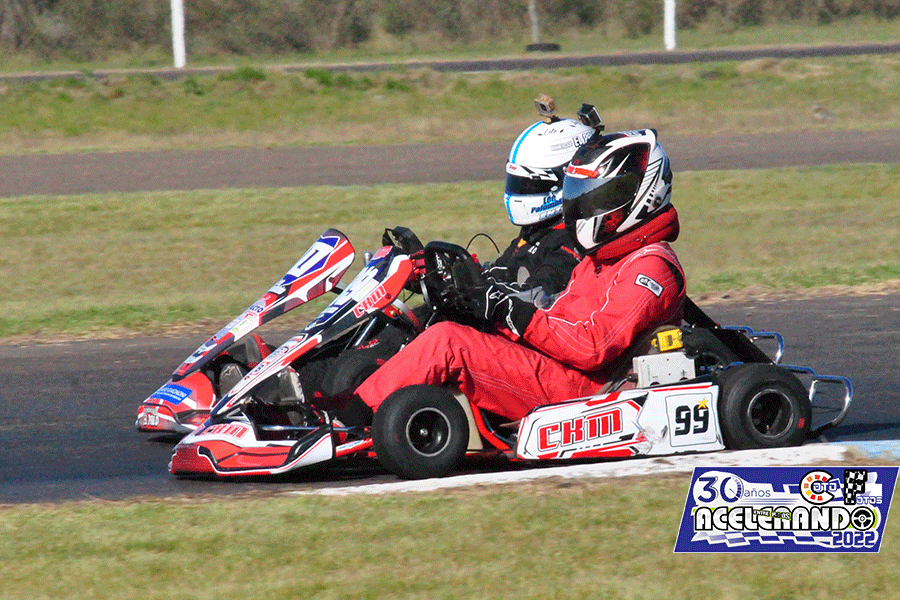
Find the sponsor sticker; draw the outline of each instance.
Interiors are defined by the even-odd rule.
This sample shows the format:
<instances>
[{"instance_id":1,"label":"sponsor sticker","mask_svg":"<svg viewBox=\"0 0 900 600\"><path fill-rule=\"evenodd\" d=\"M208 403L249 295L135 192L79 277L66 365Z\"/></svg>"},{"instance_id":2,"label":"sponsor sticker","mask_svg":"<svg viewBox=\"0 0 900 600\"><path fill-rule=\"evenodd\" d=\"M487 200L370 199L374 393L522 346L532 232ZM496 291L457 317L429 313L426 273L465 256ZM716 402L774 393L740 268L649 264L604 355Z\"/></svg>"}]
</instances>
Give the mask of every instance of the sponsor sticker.
<instances>
[{"instance_id":1,"label":"sponsor sticker","mask_svg":"<svg viewBox=\"0 0 900 600\"><path fill-rule=\"evenodd\" d=\"M634 284L638 285L647 289L656 296L659 297L663 291L663 286L648 276L639 273Z\"/></svg>"},{"instance_id":2,"label":"sponsor sticker","mask_svg":"<svg viewBox=\"0 0 900 600\"><path fill-rule=\"evenodd\" d=\"M237 423L224 423L210 426L199 432L198 435L231 437L239 439L243 438L248 433L249 429L247 426Z\"/></svg>"},{"instance_id":3,"label":"sponsor sticker","mask_svg":"<svg viewBox=\"0 0 900 600\"><path fill-rule=\"evenodd\" d=\"M160 419L158 409L154 407L141 407L139 414L139 420L142 427L159 427Z\"/></svg>"},{"instance_id":4,"label":"sponsor sticker","mask_svg":"<svg viewBox=\"0 0 900 600\"><path fill-rule=\"evenodd\" d=\"M737 552L760 553L802 552L879 552L899 467L695 467L675 547L675 552Z\"/></svg>"},{"instance_id":5,"label":"sponsor sticker","mask_svg":"<svg viewBox=\"0 0 900 600\"><path fill-rule=\"evenodd\" d=\"M532 207L531 212L533 214L555 209L562 205L562 199L557 197L553 195L547 195L543 200L542 204L539 206Z\"/></svg>"},{"instance_id":6,"label":"sponsor sticker","mask_svg":"<svg viewBox=\"0 0 900 600\"><path fill-rule=\"evenodd\" d=\"M384 286L379 286L373 290L372 293L360 301L357 305L353 307L353 313L358 318L370 311L382 300L388 296Z\"/></svg>"},{"instance_id":7,"label":"sponsor sticker","mask_svg":"<svg viewBox=\"0 0 900 600\"><path fill-rule=\"evenodd\" d=\"M614 408L610 410L543 425L537 429L538 445L538 451L543 452L574 446L579 446L587 442L622 432L623 428L622 409Z\"/></svg>"},{"instance_id":8,"label":"sponsor sticker","mask_svg":"<svg viewBox=\"0 0 900 600\"><path fill-rule=\"evenodd\" d=\"M154 393L151 398L162 400L167 402L173 405L177 405L189 398L192 392L190 389L173 383L168 383Z\"/></svg>"}]
</instances>

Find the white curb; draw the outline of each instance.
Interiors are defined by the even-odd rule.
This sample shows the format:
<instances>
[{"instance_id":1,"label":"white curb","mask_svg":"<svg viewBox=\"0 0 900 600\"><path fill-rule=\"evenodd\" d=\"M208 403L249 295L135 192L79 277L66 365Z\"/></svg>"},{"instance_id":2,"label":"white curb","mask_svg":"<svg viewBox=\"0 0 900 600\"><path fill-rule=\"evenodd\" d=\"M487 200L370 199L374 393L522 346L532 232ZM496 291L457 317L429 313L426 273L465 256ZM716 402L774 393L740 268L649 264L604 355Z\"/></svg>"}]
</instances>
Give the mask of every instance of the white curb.
<instances>
[{"instance_id":1,"label":"white curb","mask_svg":"<svg viewBox=\"0 0 900 600\"><path fill-rule=\"evenodd\" d=\"M382 494L402 492L417 492L482 485L491 485L529 481L550 478L607 478L669 473L692 472L695 466L745 466L810 465L835 462L847 459L848 445L828 443L781 449L737 451L637 459L609 462L551 467L539 467L525 470L453 476L444 478L296 491L289 494L314 495L329 495Z\"/></svg>"}]
</instances>

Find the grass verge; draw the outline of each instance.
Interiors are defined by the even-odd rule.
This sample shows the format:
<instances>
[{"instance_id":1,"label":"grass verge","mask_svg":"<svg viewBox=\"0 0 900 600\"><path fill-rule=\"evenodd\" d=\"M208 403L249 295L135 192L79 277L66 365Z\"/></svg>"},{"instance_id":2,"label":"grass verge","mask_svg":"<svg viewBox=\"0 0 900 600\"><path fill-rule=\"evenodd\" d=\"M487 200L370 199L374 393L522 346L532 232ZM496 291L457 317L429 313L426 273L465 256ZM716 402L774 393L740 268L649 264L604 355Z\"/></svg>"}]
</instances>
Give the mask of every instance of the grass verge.
<instances>
[{"instance_id":1,"label":"grass verge","mask_svg":"<svg viewBox=\"0 0 900 600\"><path fill-rule=\"evenodd\" d=\"M400 224L411 227L424 241L439 239L466 245L476 232L488 233L502 249L516 233L502 210L500 183L480 183L164 192L0 199L0 276L9 283L0 296L0 336L71 334L114 335L131 332L158 333L184 322L207 320L210 332L259 297L296 260L325 228L335 227L349 236L359 254L379 247L382 229ZM673 198L681 216L682 234L674 246L686 268L691 295L760 286L784 289L805 289L833 285L862 285L900 279L900 232L895 225L900 217L900 165L861 165L833 167L678 173ZM470 248L487 261L497 253L484 238L478 238ZM295 310L299 319L316 314L320 303ZM362 261L359 257L346 277L354 276Z\"/></svg>"},{"instance_id":2,"label":"grass verge","mask_svg":"<svg viewBox=\"0 0 900 600\"><path fill-rule=\"evenodd\" d=\"M595 103L612 131L652 126L672 135L705 132L785 131L815 128L842 129L900 129L900 55L820 59L786 60L764 59L736 62L546 70L499 73L440 73L426 69L368 73L335 73L315 67L300 73L281 73L247 66L232 73L166 81L151 75L111 77L106 79L71 78L40 83L0 85L0 153L281 145L383 144L457 140L514 139L534 117L531 99L544 92L554 96L563 116L573 116L583 102Z\"/></svg>"},{"instance_id":3,"label":"grass verge","mask_svg":"<svg viewBox=\"0 0 900 600\"><path fill-rule=\"evenodd\" d=\"M0 598L105 598L148 600L189 596L197 599L258 598L519 598L523 599L616 597L621 598L805 599L823 597L897 598L894 566L900 558L897 521L889 519L880 555L826 554L786 555L675 555L673 550L690 476L662 476L635 480L556 482L438 493L421 493L375 497L290 497L21 506L0 508L0 581Z\"/></svg>"}]
</instances>

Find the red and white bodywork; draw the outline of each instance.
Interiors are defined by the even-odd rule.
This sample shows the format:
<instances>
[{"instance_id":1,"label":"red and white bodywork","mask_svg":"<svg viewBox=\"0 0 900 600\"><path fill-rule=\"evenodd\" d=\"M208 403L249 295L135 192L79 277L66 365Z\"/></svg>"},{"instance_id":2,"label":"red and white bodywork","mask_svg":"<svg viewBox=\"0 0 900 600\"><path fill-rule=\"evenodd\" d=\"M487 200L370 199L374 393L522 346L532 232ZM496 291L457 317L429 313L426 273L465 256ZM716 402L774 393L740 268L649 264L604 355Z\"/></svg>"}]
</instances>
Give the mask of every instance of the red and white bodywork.
<instances>
[{"instance_id":1,"label":"red and white bodywork","mask_svg":"<svg viewBox=\"0 0 900 600\"><path fill-rule=\"evenodd\" d=\"M171 473L186 475L250 476L279 474L346 455L368 451L372 444L371 439L355 439L341 443L341 431L328 422L313 426L293 426L288 423L255 423L243 412L253 401L253 392L267 380L290 368L312 351L333 342L339 342L351 332L362 327L382 311L388 318L398 318L397 313L408 309L396 300L414 273L410 257L395 247L386 246L373 256L356 278L312 321L297 335L288 340L259 363L211 408L210 414L213 418L181 440L175 449L170 466Z\"/></svg>"},{"instance_id":2,"label":"red and white bodywork","mask_svg":"<svg viewBox=\"0 0 900 600\"><path fill-rule=\"evenodd\" d=\"M638 341L622 361L621 369L604 393L537 407L515 424L482 410L456 391L432 386L411 386L397 391L380 406L372 426L343 427L313 402L295 398L294 404L269 403L264 400L265 383L313 361L322 352L338 352L350 346L376 322L398 318L400 292L414 280L410 250L387 245L374 256L352 282L304 330L265 357L211 407L208 420L194 429L176 445L169 468L177 476L239 477L276 475L353 455L379 458L385 466L402 476L427 477L449 472L431 461L441 452L503 455L514 461L605 459L715 451L731 448L796 445L843 421L852 400L852 383L844 377L820 376L808 367L786 367L779 363L784 344L781 335L716 325L693 304L690 324L652 332L653 340ZM192 405L191 389L211 392L189 367L184 378L174 379L152 396L173 405ZM813 425L812 401L827 383L841 394L829 415L837 415L816 429ZM149 428L154 417L163 422L163 404L147 403L142 412ZM776 339L778 347L774 361L755 345L756 339ZM379 418L395 410L407 429L379 426ZM390 465L397 457L427 465L424 470L408 471ZM393 439L409 450L391 457ZM424 249L429 263L429 249L438 252L447 246L433 242ZM809 376L812 384L805 388L795 375ZM437 303L439 287L426 294Z\"/></svg>"},{"instance_id":3,"label":"red and white bodywork","mask_svg":"<svg viewBox=\"0 0 900 600\"><path fill-rule=\"evenodd\" d=\"M146 399L138 408L136 427L140 431L161 433L184 434L194 430L206 420L210 410L227 390L216 391L211 375L203 370L263 324L333 289L354 260L355 252L347 237L337 230L330 229L325 231L303 256L260 298L205 342L176 369L169 381ZM254 333L253 344L258 351L259 359L264 360L268 357L269 349ZM248 369L257 366L255 361L245 365Z\"/></svg>"},{"instance_id":4,"label":"red and white bodywork","mask_svg":"<svg viewBox=\"0 0 900 600\"><path fill-rule=\"evenodd\" d=\"M683 452L713 451L725 448L719 428L717 409L718 387L710 383L696 385L680 385L643 390L639 389L613 393L579 401L535 409L523 419L519 431L516 456L521 459L565 459L626 457L638 455L665 455Z\"/></svg>"},{"instance_id":5,"label":"red and white bodywork","mask_svg":"<svg viewBox=\"0 0 900 600\"><path fill-rule=\"evenodd\" d=\"M621 458L723 450L725 446L720 432L716 403L718 387L710 383L617 392L535 409L522 420L518 430L518 442L513 450L497 438L481 418L475 417L470 447L483 454L485 445L515 460L555 460ZM274 475L353 454L370 454L372 439L357 440L341 444L337 443L338 435L328 426L311 431L299 440L260 440L250 422L231 421L203 427L184 438L176 448L170 468L176 474L215 475L220 477Z\"/></svg>"}]
</instances>

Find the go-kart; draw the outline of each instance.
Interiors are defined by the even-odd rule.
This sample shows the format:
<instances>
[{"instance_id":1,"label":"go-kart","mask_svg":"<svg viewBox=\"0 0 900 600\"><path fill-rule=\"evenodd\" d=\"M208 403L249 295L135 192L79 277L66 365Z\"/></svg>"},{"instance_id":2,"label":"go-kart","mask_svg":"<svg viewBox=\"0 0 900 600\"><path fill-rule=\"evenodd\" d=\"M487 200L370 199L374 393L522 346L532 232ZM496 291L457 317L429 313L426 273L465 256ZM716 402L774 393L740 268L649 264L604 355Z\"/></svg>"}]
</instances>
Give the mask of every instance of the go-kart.
<instances>
[{"instance_id":1,"label":"go-kart","mask_svg":"<svg viewBox=\"0 0 900 600\"><path fill-rule=\"evenodd\" d=\"M203 424L194 427L175 447L169 469L176 476L238 477L276 475L352 456L370 456L404 479L438 477L448 474L468 455L500 454L514 461L600 459L798 445L843 421L851 404L853 389L848 378L818 375L811 368L780 365L785 343L779 334L718 325L690 300L686 300L684 325L649 332L622 357L620 367L604 388L588 398L566 399L537 408L515 423L479 409L454 388L417 385L395 391L377 409L370 427L344 427L303 395L296 373L305 364L357 347L379 328L397 326L417 329L425 327L398 297L417 283L410 255L422 245L411 235L402 240L385 237L385 243L347 287L302 331L252 364L243 361L249 353L228 348L243 333L234 321L204 345L177 370L172 380L145 402L141 411L164 406L147 402L201 396L215 400ZM478 279L478 266L463 248L440 241L424 245L425 276L418 281L424 302L438 318L451 314L455 294ZM320 239L315 261L302 259L294 269L297 277L270 290L276 297L298 279L324 293L348 263L344 236L330 229ZM373 365L349 363L346 381L356 384L372 372ZM241 377L233 386L222 383L221 366L237 365ZM190 373L199 373L208 381L193 389L182 385ZM172 386L186 387L176 395L166 389ZM146 421L139 416L138 427L147 429ZM773 345L771 358L762 346Z\"/></svg>"}]
</instances>

